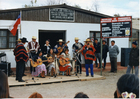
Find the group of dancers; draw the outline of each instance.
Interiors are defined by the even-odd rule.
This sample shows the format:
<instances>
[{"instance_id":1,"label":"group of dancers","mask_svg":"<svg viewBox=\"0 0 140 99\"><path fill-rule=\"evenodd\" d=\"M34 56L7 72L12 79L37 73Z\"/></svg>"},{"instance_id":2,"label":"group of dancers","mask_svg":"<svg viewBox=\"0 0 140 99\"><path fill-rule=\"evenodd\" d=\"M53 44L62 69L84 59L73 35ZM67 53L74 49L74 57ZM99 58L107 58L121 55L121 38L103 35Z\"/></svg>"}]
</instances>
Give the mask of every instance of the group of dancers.
<instances>
[{"instance_id":1,"label":"group of dancers","mask_svg":"<svg viewBox=\"0 0 140 99\"><path fill-rule=\"evenodd\" d=\"M32 40L33 41L28 42L26 38L23 37L23 38L17 40L18 43L15 49L14 50L15 59L17 64L16 67L16 80L18 80L20 82L24 82L24 81L22 78L22 76L26 74L24 74L25 68L25 64L29 59L30 61L30 70L32 75L35 76L45 78L46 75L48 75L56 77L57 74L61 72L66 72L66 76L71 76L71 72L76 66L76 74L78 73L82 74L82 66L85 65L86 71L86 76L89 76L89 72L88 69L90 66L91 77L94 77L93 68L93 61L97 60L96 59L95 54L96 49L95 49L91 40L90 39L86 39L85 44L80 43L78 37L75 37L75 42L72 47L73 55L73 59L69 53L69 50L67 45L69 42L68 40L68 42L64 44L64 41L61 39L57 40L58 44L53 47L50 45L50 41L48 40L47 39L44 46L41 50L39 43L35 40L38 39L34 36L33 35ZM28 43L28 44L26 48L25 49L24 45L27 41ZM72 66L72 62L74 62L77 64L74 66Z\"/></svg>"}]
</instances>

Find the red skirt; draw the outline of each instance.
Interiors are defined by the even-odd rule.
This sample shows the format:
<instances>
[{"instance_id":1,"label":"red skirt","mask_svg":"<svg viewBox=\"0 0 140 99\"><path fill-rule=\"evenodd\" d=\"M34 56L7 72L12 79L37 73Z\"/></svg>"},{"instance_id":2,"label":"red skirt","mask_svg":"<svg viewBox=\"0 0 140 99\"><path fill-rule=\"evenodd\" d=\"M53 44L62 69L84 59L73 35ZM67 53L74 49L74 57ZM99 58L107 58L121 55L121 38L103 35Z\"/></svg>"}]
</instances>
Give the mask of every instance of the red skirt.
<instances>
[{"instance_id":1,"label":"red skirt","mask_svg":"<svg viewBox=\"0 0 140 99\"><path fill-rule=\"evenodd\" d=\"M72 67L68 65L64 67L63 66L59 66L59 71L65 71L70 67Z\"/></svg>"}]
</instances>

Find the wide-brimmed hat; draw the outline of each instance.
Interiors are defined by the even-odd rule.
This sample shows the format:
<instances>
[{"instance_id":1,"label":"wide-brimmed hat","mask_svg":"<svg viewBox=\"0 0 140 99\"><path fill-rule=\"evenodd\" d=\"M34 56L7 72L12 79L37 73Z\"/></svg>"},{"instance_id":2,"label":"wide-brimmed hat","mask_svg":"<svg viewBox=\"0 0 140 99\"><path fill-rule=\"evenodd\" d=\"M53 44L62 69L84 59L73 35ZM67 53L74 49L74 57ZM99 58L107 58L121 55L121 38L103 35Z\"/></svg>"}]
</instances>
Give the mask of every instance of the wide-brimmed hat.
<instances>
[{"instance_id":1,"label":"wide-brimmed hat","mask_svg":"<svg viewBox=\"0 0 140 99\"><path fill-rule=\"evenodd\" d=\"M65 42L61 39L58 39L60 40L56 42Z\"/></svg>"},{"instance_id":2,"label":"wide-brimmed hat","mask_svg":"<svg viewBox=\"0 0 140 99\"><path fill-rule=\"evenodd\" d=\"M89 39L85 39L87 40L83 42L93 42Z\"/></svg>"},{"instance_id":3,"label":"wide-brimmed hat","mask_svg":"<svg viewBox=\"0 0 140 99\"><path fill-rule=\"evenodd\" d=\"M75 40L79 40L79 38L77 37L75 37Z\"/></svg>"},{"instance_id":4,"label":"wide-brimmed hat","mask_svg":"<svg viewBox=\"0 0 140 99\"><path fill-rule=\"evenodd\" d=\"M34 36L32 36L32 39L38 39Z\"/></svg>"},{"instance_id":5,"label":"wide-brimmed hat","mask_svg":"<svg viewBox=\"0 0 140 99\"><path fill-rule=\"evenodd\" d=\"M21 41L20 37L17 41L17 42L21 42Z\"/></svg>"},{"instance_id":6,"label":"wide-brimmed hat","mask_svg":"<svg viewBox=\"0 0 140 99\"><path fill-rule=\"evenodd\" d=\"M28 42L27 39L28 38L23 37L21 40L23 43Z\"/></svg>"}]
</instances>

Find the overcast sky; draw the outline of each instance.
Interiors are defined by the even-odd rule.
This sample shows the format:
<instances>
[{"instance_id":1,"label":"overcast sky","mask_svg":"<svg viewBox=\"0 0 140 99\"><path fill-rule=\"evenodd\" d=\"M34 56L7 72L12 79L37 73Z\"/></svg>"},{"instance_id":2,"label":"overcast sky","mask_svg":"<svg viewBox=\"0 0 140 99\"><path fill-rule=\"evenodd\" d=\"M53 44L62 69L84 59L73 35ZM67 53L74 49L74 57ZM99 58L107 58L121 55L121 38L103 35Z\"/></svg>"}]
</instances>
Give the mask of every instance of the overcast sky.
<instances>
[{"instance_id":1,"label":"overcast sky","mask_svg":"<svg viewBox=\"0 0 140 99\"><path fill-rule=\"evenodd\" d=\"M81 6L81 8L86 9L94 10L94 7L92 7L93 3L95 3L95 1L98 6L98 12L101 13L108 15L114 16L112 15L116 14L120 14L122 16L126 15L128 16L132 16L134 18L138 18L139 16L139 0L64 0L66 1L68 5L76 5L74 4ZM0 0L0 9L2 10L6 9L21 8L26 4L28 5L30 4L30 0ZM39 6L47 4L47 0L37 0L37 4L35 5L39 5Z\"/></svg>"}]
</instances>

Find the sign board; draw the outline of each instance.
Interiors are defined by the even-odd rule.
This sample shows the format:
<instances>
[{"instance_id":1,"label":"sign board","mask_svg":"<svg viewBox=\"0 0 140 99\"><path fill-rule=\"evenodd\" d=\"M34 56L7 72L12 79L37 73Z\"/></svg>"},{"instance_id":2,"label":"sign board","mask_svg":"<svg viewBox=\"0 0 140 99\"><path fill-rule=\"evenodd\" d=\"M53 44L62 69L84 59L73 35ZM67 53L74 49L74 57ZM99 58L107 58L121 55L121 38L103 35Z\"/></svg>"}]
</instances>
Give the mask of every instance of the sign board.
<instances>
[{"instance_id":1,"label":"sign board","mask_svg":"<svg viewBox=\"0 0 140 99\"><path fill-rule=\"evenodd\" d=\"M132 37L132 18L131 16L128 16L124 17L120 17L106 18L101 18L100 22L101 30L101 38L117 38L128 37Z\"/></svg>"},{"instance_id":2,"label":"sign board","mask_svg":"<svg viewBox=\"0 0 140 99\"><path fill-rule=\"evenodd\" d=\"M75 11L73 10L68 9L64 8L50 8L49 11L49 20L56 21L74 21L75 15Z\"/></svg>"}]
</instances>

